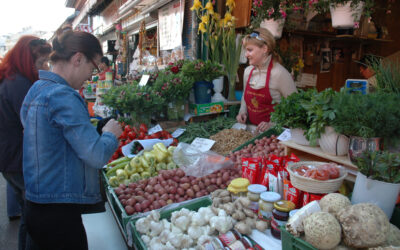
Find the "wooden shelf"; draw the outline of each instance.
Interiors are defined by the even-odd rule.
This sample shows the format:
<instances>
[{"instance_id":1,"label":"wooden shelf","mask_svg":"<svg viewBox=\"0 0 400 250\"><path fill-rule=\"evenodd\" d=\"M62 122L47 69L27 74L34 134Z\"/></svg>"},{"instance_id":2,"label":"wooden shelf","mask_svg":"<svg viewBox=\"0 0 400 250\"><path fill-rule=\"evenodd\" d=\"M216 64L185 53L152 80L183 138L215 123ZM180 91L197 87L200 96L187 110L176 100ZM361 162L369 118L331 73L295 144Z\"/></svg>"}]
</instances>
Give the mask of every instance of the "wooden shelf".
<instances>
[{"instance_id":1,"label":"wooden shelf","mask_svg":"<svg viewBox=\"0 0 400 250\"><path fill-rule=\"evenodd\" d=\"M334 162L343 166L348 170L348 175L345 179L354 182L359 168L350 161L347 156L337 156L329 155L323 152L320 147L313 147L300 145L291 141L282 141L280 142L284 147L285 155L289 155L293 153L303 161L327 161Z\"/></svg>"},{"instance_id":2,"label":"wooden shelf","mask_svg":"<svg viewBox=\"0 0 400 250\"><path fill-rule=\"evenodd\" d=\"M334 33L324 32L318 32L308 31L297 30L293 31L287 31L287 33L290 33L294 35L308 36L313 37L327 38L331 40L349 40L361 42L393 42L393 40L385 39L378 39L363 37L352 35L345 34L341 35L338 35Z\"/></svg>"}]
</instances>

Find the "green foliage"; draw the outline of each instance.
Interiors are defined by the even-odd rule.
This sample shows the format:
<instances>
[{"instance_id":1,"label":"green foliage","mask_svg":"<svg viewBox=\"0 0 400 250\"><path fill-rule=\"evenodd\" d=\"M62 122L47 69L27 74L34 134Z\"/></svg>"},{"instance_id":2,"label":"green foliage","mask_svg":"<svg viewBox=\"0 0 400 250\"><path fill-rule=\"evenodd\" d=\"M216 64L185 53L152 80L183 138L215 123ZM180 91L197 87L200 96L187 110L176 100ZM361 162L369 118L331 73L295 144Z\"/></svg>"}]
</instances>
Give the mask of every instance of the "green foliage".
<instances>
[{"instance_id":1,"label":"green foliage","mask_svg":"<svg viewBox=\"0 0 400 250\"><path fill-rule=\"evenodd\" d=\"M377 91L391 92L395 93L400 94L400 65L398 61L392 62L394 61L383 62L379 60L371 60L370 64L375 73L376 80L377 84Z\"/></svg>"},{"instance_id":2,"label":"green foliage","mask_svg":"<svg viewBox=\"0 0 400 250\"><path fill-rule=\"evenodd\" d=\"M362 156L356 159L356 164L360 172L366 176L371 178L375 180L382 181L390 183L400 183L400 153L392 153L385 151L372 151L374 152L365 151Z\"/></svg>"},{"instance_id":3,"label":"green foliage","mask_svg":"<svg viewBox=\"0 0 400 250\"><path fill-rule=\"evenodd\" d=\"M301 101L302 106L306 109L307 113L307 121L311 124L305 133L305 137L309 140L311 145L315 146L318 138L320 138L321 134L325 131L325 127L330 125L336 117L336 111L333 107L333 98L339 93L329 88L323 91L316 93L311 97L311 101Z\"/></svg>"},{"instance_id":4,"label":"green foliage","mask_svg":"<svg viewBox=\"0 0 400 250\"><path fill-rule=\"evenodd\" d=\"M314 1L308 6L314 8L317 12L321 14L326 13L330 11L330 6L333 5L341 5L345 4L350 1L348 0L330 0L328 1L321 0L317 1ZM350 0L351 4L350 5L352 10L356 9L359 4L359 3L363 2L364 6L363 15L367 17L371 16L372 13L374 8L375 2L374 0Z\"/></svg>"},{"instance_id":5,"label":"green foliage","mask_svg":"<svg viewBox=\"0 0 400 250\"><path fill-rule=\"evenodd\" d=\"M299 90L299 92L292 94L286 98L282 98L281 102L274 107L274 111L271 115L271 121L282 127L295 128L300 128L306 130L311 126L310 122L307 116L307 110L302 106L306 103L311 101L311 98L318 92L314 89L308 89L307 91Z\"/></svg>"},{"instance_id":6,"label":"green foliage","mask_svg":"<svg viewBox=\"0 0 400 250\"><path fill-rule=\"evenodd\" d=\"M155 91L151 86L140 86L136 83L119 86L115 86L110 89L103 97L104 104L123 114L131 114L134 123L144 123L148 124L150 120L152 114L156 113L161 111L165 103L165 99L161 95L160 93Z\"/></svg>"},{"instance_id":7,"label":"green foliage","mask_svg":"<svg viewBox=\"0 0 400 250\"><path fill-rule=\"evenodd\" d=\"M200 59L192 61L189 61L182 66L182 71L184 75L184 76L193 78L195 82L204 80L210 82L215 79L219 77L224 75L224 72L221 65L219 63L211 62L210 60L204 61Z\"/></svg>"},{"instance_id":8,"label":"green foliage","mask_svg":"<svg viewBox=\"0 0 400 250\"><path fill-rule=\"evenodd\" d=\"M336 110L336 117L331 124L337 132L346 135L358 136L366 138L379 137L389 140L395 138L399 138L400 130L400 94L377 92L366 95L362 95L357 93L353 94L347 94L342 92L342 93L334 97L332 109Z\"/></svg>"}]
</instances>

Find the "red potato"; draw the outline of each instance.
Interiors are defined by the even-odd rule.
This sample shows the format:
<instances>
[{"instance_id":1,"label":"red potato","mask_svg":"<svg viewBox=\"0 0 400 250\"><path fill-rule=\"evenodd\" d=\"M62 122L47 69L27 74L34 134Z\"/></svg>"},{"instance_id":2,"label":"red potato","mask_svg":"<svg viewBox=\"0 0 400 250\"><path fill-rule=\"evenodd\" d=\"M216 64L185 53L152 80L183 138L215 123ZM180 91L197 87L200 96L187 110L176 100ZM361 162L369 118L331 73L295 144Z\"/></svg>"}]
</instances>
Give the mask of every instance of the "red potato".
<instances>
[{"instance_id":1,"label":"red potato","mask_svg":"<svg viewBox=\"0 0 400 250\"><path fill-rule=\"evenodd\" d=\"M147 212L151 210L149 208L145 208L147 209L143 210L143 212Z\"/></svg>"},{"instance_id":2,"label":"red potato","mask_svg":"<svg viewBox=\"0 0 400 250\"><path fill-rule=\"evenodd\" d=\"M202 192L196 192L196 198L204 196L202 194Z\"/></svg>"},{"instance_id":3,"label":"red potato","mask_svg":"<svg viewBox=\"0 0 400 250\"><path fill-rule=\"evenodd\" d=\"M154 201L152 205L153 205L154 209L159 209L161 206L159 202L158 201Z\"/></svg>"},{"instance_id":4,"label":"red potato","mask_svg":"<svg viewBox=\"0 0 400 250\"><path fill-rule=\"evenodd\" d=\"M128 215L132 215L135 211L135 209L131 206L129 205L125 207L125 210Z\"/></svg>"},{"instance_id":5,"label":"red potato","mask_svg":"<svg viewBox=\"0 0 400 250\"><path fill-rule=\"evenodd\" d=\"M222 184L222 178L218 177L216 181L216 183L218 186Z\"/></svg>"},{"instance_id":6,"label":"red potato","mask_svg":"<svg viewBox=\"0 0 400 250\"><path fill-rule=\"evenodd\" d=\"M186 190L189 189L190 185L189 183L183 183L179 185L181 186L180 187Z\"/></svg>"},{"instance_id":7,"label":"red potato","mask_svg":"<svg viewBox=\"0 0 400 250\"><path fill-rule=\"evenodd\" d=\"M167 180L166 182L165 180L161 182L161 186L164 187L168 185Z\"/></svg>"},{"instance_id":8,"label":"red potato","mask_svg":"<svg viewBox=\"0 0 400 250\"><path fill-rule=\"evenodd\" d=\"M144 196L142 195L144 195L144 191L140 191L135 193L138 195Z\"/></svg>"},{"instance_id":9,"label":"red potato","mask_svg":"<svg viewBox=\"0 0 400 250\"><path fill-rule=\"evenodd\" d=\"M141 212L142 210L141 204L140 203L136 203L134 207L136 212Z\"/></svg>"},{"instance_id":10,"label":"red potato","mask_svg":"<svg viewBox=\"0 0 400 250\"><path fill-rule=\"evenodd\" d=\"M172 204L173 202L170 198L168 201L167 199L167 204Z\"/></svg>"},{"instance_id":11,"label":"red potato","mask_svg":"<svg viewBox=\"0 0 400 250\"><path fill-rule=\"evenodd\" d=\"M146 185L145 191L148 193L153 193L154 191L154 189L152 185L148 185L147 187Z\"/></svg>"},{"instance_id":12,"label":"red potato","mask_svg":"<svg viewBox=\"0 0 400 250\"><path fill-rule=\"evenodd\" d=\"M186 200L185 198L180 197L178 200L178 202L182 202Z\"/></svg>"},{"instance_id":13,"label":"red potato","mask_svg":"<svg viewBox=\"0 0 400 250\"><path fill-rule=\"evenodd\" d=\"M145 209L149 207L150 205L150 201L148 200L144 200L144 201L140 203L142 208Z\"/></svg>"},{"instance_id":14,"label":"red potato","mask_svg":"<svg viewBox=\"0 0 400 250\"><path fill-rule=\"evenodd\" d=\"M193 189L195 192L199 192L200 190L200 189L199 185L193 185Z\"/></svg>"},{"instance_id":15,"label":"red potato","mask_svg":"<svg viewBox=\"0 0 400 250\"><path fill-rule=\"evenodd\" d=\"M149 195L148 199L150 202L154 202L156 198L155 197L154 195Z\"/></svg>"},{"instance_id":16,"label":"red potato","mask_svg":"<svg viewBox=\"0 0 400 250\"><path fill-rule=\"evenodd\" d=\"M134 190L137 186L137 184L135 183L130 183L129 182L128 187Z\"/></svg>"},{"instance_id":17,"label":"red potato","mask_svg":"<svg viewBox=\"0 0 400 250\"><path fill-rule=\"evenodd\" d=\"M152 187L156 185L157 183L157 179L155 178L151 178L149 181L149 186L153 186Z\"/></svg>"},{"instance_id":18,"label":"red potato","mask_svg":"<svg viewBox=\"0 0 400 250\"><path fill-rule=\"evenodd\" d=\"M167 201L169 199L169 195L168 194L164 194L162 195L161 195L160 199Z\"/></svg>"},{"instance_id":19,"label":"red potato","mask_svg":"<svg viewBox=\"0 0 400 250\"><path fill-rule=\"evenodd\" d=\"M136 201L139 203L143 202L145 199L143 196L135 196Z\"/></svg>"},{"instance_id":20,"label":"red potato","mask_svg":"<svg viewBox=\"0 0 400 250\"><path fill-rule=\"evenodd\" d=\"M114 189L114 191L118 196L123 194L125 192L120 188L118 187Z\"/></svg>"},{"instance_id":21,"label":"red potato","mask_svg":"<svg viewBox=\"0 0 400 250\"><path fill-rule=\"evenodd\" d=\"M186 193L188 196L188 197L193 198L195 196L195 192L191 189L188 189Z\"/></svg>"},{"instance_id":22,"label":"red potato","mask_svg":"<svg viewBox=\"0 0 400 250\"><path fill-rule=\"evenodd\" d=\"M175 182L179 183L180 181L180 177L176 176L173 176L172 178Z\"/></svg>"},{"instance_id":23,"label":"red potato","mask_svg":"<svg viewBox=\"0 0 400 250\"><path fill-rule=\"evenodd\" d=\"M167 191L163 188L160 188L160 190L159 188L157 192L161 195L165 194L166 192Z\"/></svg>"},{"instance_id":24,"label":"red potato","mask_svg":"<svg viewBox=\"0 0 400 250\"><path fill-rule=\"evenodd\" d=\"M122 205L125 206L127 205L127 200L126 199L122 199L121 202Z\"/></svg>"},{"instance_id":25,"label":"red potato","mask_svg":"<svg viewBox=\"0 0 400 250\"><path fill-rule=\"evenodd\" d=\"M174 200L174 194L170 193L168 196L170 197L168 198Z\"/></svg>"},{"instance_id":26,"label":"red potato","mask_svg":"<svg viewBox=\"0 0 400 250\"><path fill-rule=\"evenodd\" d=\"M212 182L208 179L205 179L204 183L206 187L210 185L211 183Z\"/></svg>"},{"instance_id":27,"label":"red potato","mask_svg":"<svg viewBox=\"0 0 400 250\"><path fill-rule=\"evenodd\" d=\"M205 188L205 186L203 182L201 180L198 185L201 190Z\"/></svg>"},{"instance_id":28,"label":"red potato","mask_svg":"<svg viewBox=\"0 0 400 250\"><path fill-rule=\"evenodd\" d=\"M184 177L185 176L185 172L181 169L177 169L176 172L176 176L180 178Z\"/></svg>"},{"instance_id":29,"label":"red potato","mask_svg":"<svg viewBox=\"0 0 400 250\"><path fill-rule=\"evenodd\" d=\"M177 193L181 196L184 195L184 189L182 187L178 187L177 189Z\"/></svg>"},{"instance_id":30,"label":"red potato","mask_svg":"<svg viewBox=\"0 0 400 250\"><path fill-rule=\"evenodd\" d=\"M127 187L125 184L120 184L119 187L120 188L123 190Z\"/></svg>"},{"instance_id":31,"label":"red potato","mask_svg":"<svg viewBox=\"0 0 400 250\"><path fill-rule=\"evenodd\" d=\"M214 176L213 178L211 178L210 182L212 183L210 184L215 184L217 180Z\"/></svg>"},{"instance_id":32,"label":"red potato","mask_svg":"<svg viewBox=\"0 0 400 250\"><path fill-rule=\"evenodd\" d=\"M133 197L127 200L127 205L129 205L133 207L136 203L136 199Z\"/></svg>"},{"instance_id":33,"label":"red potato","mask_svg":"<svg viewBox=\"0 0 400 250\"><path fill-rule=\"evenodd\" d=\"M189 178L186 176L182 178L178 181L181 183L189 183L190 179L189 181Z\"/></svg>"}]
</instances>

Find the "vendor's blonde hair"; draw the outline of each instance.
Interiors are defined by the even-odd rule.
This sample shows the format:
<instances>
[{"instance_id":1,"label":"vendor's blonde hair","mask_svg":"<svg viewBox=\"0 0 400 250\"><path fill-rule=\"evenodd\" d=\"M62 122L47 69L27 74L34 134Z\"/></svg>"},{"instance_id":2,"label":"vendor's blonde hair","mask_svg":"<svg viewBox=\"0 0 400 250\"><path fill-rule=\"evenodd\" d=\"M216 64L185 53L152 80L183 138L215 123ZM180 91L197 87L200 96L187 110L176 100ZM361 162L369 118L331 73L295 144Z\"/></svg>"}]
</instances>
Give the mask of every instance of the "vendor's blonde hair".
<instances>
[{"instance_id":1,"label":"vendor's blonde hair","mask_svg":"<svg viewBox=\"0 0 400 250\"><path fill-rule=\"evenodd\" d=\"M269 55L271 54L273 59L278 62L281 63L281 59L279 55L277 54L275 50L276 44L275 38L273 36L270 31L264 28L258 28L254 30L255 32L259 33L259 37L265 41L262 41L254 37L250 37L250 35L246 35L243 40L243 45L245 48L248 44L252 44L257 46L261 48L263 45L267 45L269 52L268 50Z\"/></svg>"}]
</instances>

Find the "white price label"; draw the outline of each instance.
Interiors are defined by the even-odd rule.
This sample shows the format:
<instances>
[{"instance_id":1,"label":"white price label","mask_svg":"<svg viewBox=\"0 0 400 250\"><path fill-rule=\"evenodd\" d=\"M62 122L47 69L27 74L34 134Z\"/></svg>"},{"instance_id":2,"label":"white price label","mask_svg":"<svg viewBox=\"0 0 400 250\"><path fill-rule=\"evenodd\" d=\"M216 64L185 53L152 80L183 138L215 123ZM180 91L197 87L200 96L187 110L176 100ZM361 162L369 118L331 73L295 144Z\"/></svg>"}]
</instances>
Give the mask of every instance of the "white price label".
<instances>
[{"instance_id":1,"label":"white price label","mask_svg":"<svg viewBox=\"0 0 400 250\"><path fill-rule=\"evenodd\" d=\"M147 83L150 77L150 75L142 75L140 82L139 81L139 86L145 86Z\"/></svg>"},{"instance_id":2,"label":"white price label","mask_svg":"<svg viewBox=\"0 0 400 250\"><path fill-rule=\"evenodd\" d=\"M172 135L173 138L177 138L181 135L187 130L183 128L179 128L173 132Z\"/></svg>"},{"instance_id":3,"label":"white price label","mask_svg":"<svg viewBox=\"0 0 400 250\"><path fill-rule=\"evenodd\" d=\"M163 130L161 126L158 124L157 125L149 129L148 132L149 135L159 132Z\"/></svg>"},{"instance_id":4,"label":"white price label","mask_svg":"<svg viewBox=\"0 0 400 250\"><path fill-rule=\"evenodd\" d=\"M290 129L285 129L278 137L277 139L281 141L287 141L291 140L291 134Z\"/></svg>"},{"instance_id":5,"label":"white price label","mask_svg":"<svg viewBox=\"0 0 400 250\"><path fill-rule=\"evenodd\" d=\"M192 143L191 142L191 146L202 152L205 152L211 149L215 142L215 141L209 139L196 137Z\"/></svg>"},{"instance_id":6,"label":"white price label","mask_svg":"<svg viewBox=\"0 0 400 250\"><path fill-rule=\"evenodd\" d=\"M243 129L241 130L246 130L247 126L246 124L239 123L235 123L232 127L232 129L237 129L238 130Z\"/></svg>"}]
</instances>

